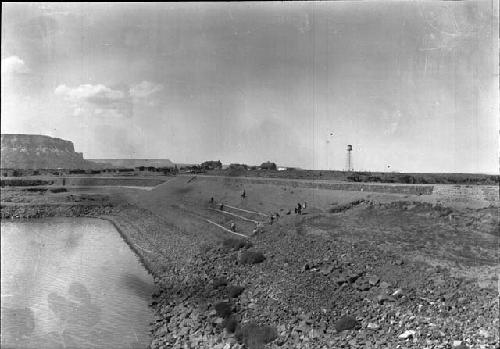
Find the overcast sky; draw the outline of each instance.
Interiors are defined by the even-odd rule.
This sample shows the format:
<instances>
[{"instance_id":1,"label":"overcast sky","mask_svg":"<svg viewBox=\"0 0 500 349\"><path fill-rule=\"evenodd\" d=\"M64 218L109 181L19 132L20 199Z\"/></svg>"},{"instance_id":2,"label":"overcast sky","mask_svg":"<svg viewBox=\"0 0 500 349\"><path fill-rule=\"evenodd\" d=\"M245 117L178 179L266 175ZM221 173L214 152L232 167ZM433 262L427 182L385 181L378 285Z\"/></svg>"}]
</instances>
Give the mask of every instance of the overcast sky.
<instances>
[{"instance_id":1,"label":"overcast sky","mask_svg":"<svg viewBox=\"0 0 500 349\"><path fill-rule=\"evenodd\" d=\"M390 170L410 172L498 172L499 127L498 122L498 10L496 0L467 2L394 2L390 1L281 3L61 4L2 4L2 133L36 133L71 140L86 158L169 158L175 162L195 163L209 159L254 164L270 160L282 165L318 169L345 169L347 144L353 144L353 167L358 170Z\"/></svg>"}]
</instances>

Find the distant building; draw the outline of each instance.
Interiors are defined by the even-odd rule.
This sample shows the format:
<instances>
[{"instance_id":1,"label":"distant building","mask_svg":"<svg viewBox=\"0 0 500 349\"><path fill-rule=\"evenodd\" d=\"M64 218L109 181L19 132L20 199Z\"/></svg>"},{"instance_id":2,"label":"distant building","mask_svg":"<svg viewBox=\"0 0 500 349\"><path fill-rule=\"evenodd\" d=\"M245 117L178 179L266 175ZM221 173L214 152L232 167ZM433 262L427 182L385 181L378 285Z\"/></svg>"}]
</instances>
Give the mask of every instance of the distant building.
<instances>
[{"instance_id":1,"label":"distant building","mask_svg":"<svg viewBox=\"0 0 500 349\"><path fill-rule=\"evenodd\" d=\"M222 169L222 164L220 160L216 161L207 161L203 162L200 166L205 170L209 170Z\"/></svg>"},{"instance_id":2,"label":"distant building","mask_svg":"<svg viewBox=\"0 0 500 349\"><path fill-rule=\"evenodd\" d=\"M248 170L248 165L244 164L232 163L229 165L229 169L239 169Z\"/></svg>"},{"instance_id":3,"label":"distant building","mask_svg":"<svg viewBox=\"0 0 500 349\"><path fill-rule=\"evenodd\" d=\"M277 165L274 163L268 161L266 162L261 164L260 168L263 170L277 170Z\"/></svg>"}]
</instances>

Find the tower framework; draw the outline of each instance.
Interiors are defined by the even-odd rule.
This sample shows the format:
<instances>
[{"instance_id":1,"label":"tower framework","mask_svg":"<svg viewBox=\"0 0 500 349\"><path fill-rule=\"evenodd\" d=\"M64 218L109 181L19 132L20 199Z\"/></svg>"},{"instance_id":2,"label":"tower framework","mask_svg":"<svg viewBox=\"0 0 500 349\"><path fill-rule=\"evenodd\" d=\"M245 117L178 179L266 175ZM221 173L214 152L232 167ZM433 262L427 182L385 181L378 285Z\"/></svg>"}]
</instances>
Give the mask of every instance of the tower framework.
<instances>
[{"instance_id":1,"label":"tower framework","mask_svg":"<svg viewBox=\"0 0 500 349\"><path fill-rule=\"evenodd\" d=\"M351 172L349 171L353 171L352 156L352 145L347 145L347 152L346 167L346 171Z\"/></svg>"}]
</instances>

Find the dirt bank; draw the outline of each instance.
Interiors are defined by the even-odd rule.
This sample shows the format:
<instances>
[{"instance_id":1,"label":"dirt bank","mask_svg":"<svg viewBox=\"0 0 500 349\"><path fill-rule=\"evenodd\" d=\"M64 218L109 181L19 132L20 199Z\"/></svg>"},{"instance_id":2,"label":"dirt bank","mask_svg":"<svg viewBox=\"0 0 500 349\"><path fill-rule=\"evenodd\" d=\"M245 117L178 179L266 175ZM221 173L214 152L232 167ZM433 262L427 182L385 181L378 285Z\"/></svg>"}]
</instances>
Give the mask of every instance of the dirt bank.
<instances>
[{"instance_id":1,"label":"dirt bank","mask_svg":"<svg viewBox=\"0 0 500 349\"><path fill-rule=\"evenodd\" d=\"M110 205L93 204L62 203L55 204L1 204L1 220L14 219L28 219L54 217L97 217L101 215L106 215L113 214L116 210Z\"/></svg>"},{"instance_id":2,"label":"dirt bank","mask_svg":"<svg viewBox=\"0 0 500 349\"><path fill-rule=\"evenodd\" d=\"M157 316L153 329L153 348L182 347L222 348L261 347L244 336L253 327L256 338L263 325L276 329L277 338L267 346L292 348L353 347L383 347L448 348L459 343L471 348L494 348L498 337L498 294L496 288L498 280L498 216L495 208L486 203L478 209L461 205L459 209L434 202L420 202L418 195L352 192L298 187L282 183L252 183L229 179L211 180L193 176L176 178L148 193L122 193L126 199L180 228L180 236L190 233L192 258L178 257L182 262L174 269L159 276L158 281L163 290L154 304ZM251 250L264 252L265 262L253 265L239 263L241 251L230 251L220 246L221 237L203 219L217 220L223 225L235 220L240 231L250 235L251 231L241 219L228 219L220 212L212 210L211 197L218 203L224 203L226 211L262 221L265 225L264 233L249 239L255 245ZM339 330L338 323L345 316L353 316L356 325L350 330ZM308 202L304 216L286 215L298 202ZM229 309L227 313L218 312L221 301ZM244 291L234 299L231 295L236 287ZM277 213L281 216L270 225L269 216ZM182 241L174 253L183 250ZM160 243L150 245L153 251ZM240 197L244 189L247 197Z\"/></svg>"},{"instance_id":3,"label":"dirt bank","mask_svg":"<svg viewBox=\"0 0 500 349\"><path fill-rule=\"evenodd\" d=\"M219 176L201 175L200 179L217 181L241 183L246 184L260 184L283 185L289 186L295 188L303 188L322 189L344 191L362 191L384 193L386 193L420 195L428 195L432 194L433 189L432 185L393 184L361 183L353 183L338 181L316 180L306 180L286 179L268 178L246 177L223 177Z\"/></svg>"}]
</instances>

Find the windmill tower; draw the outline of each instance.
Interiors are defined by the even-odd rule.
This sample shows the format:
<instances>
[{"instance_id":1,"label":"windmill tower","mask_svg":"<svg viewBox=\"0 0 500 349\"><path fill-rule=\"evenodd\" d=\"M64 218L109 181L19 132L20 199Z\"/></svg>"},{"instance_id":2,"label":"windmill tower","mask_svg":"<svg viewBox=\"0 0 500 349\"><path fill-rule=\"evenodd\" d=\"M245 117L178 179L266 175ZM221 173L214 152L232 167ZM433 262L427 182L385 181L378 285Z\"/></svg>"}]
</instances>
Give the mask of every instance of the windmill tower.
<instances>
[{"instance_id":1,"label":"windmill tower","mask_svg":"<svg viewBox=\"0 0 500 349\"><path fill-rule=\"evenodd\" d=\"M352 145L347 145L347 155L346 166L346 170L349 172L353 170L352 163L352 154L351 156L352 149Z\"/></svg>"}]
</instances>

